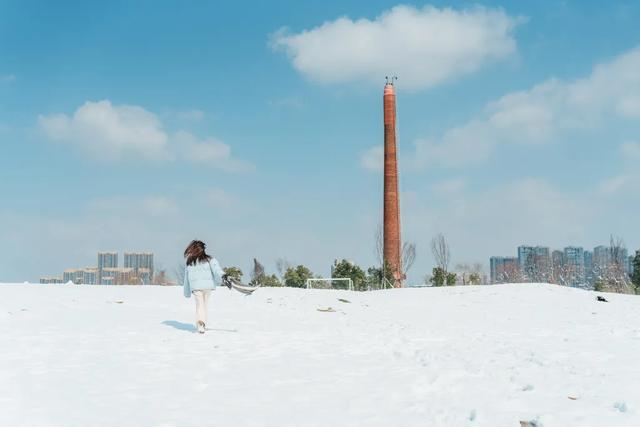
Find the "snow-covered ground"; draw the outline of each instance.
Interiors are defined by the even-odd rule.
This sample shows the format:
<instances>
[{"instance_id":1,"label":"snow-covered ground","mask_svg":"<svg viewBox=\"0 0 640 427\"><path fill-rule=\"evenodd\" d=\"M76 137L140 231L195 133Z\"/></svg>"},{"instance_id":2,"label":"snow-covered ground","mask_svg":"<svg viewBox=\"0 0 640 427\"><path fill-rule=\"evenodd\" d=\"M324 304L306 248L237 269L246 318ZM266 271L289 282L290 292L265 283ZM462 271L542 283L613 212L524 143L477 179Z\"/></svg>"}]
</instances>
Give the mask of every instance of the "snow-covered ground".
<instances>
[{"instance_id":1,"label":"snow-covered ground","mask_svg":"<svg viewBox=\"0 0 640 427\"><path fill-rule=\"evenodd\" d=\"M194 300L181 297L182 288L51 285L0 285L0 426L385 426L520 426L519 421L537 421L537 426L640 426L640 297L607 294L608 303L596 302L596 293L550 285L516 284L495 286L389 290L369 293L290 289L261 289L249 298L221 287L213 293L208 332L204 336L193 332ZM317 311L331 306L335 312Z\"/></svg>"}]
</instances>

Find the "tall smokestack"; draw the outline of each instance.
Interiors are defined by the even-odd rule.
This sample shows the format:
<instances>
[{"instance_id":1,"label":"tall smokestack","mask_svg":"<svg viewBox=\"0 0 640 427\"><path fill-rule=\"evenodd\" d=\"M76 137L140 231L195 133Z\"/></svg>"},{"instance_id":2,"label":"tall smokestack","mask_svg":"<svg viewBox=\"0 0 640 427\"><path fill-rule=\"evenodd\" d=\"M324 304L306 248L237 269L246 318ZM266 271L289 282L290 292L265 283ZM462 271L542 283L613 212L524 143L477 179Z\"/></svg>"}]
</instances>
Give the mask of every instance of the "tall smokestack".
<instances>
[{"instance_id":1,"label":"tall smokestack","mask_svg":"<svg viewBox=\"0 0 640 427\"><path fill-rule=\"evenodd\" d=\"M384 121L384 191L383 246L384 262L388 263L394 271L394 287L402 287L401 245L400 232L400 221L398 183L396 132L396 101L395 90L392 79L385 84L383 99Z\"/></svg>"}]
</instances>

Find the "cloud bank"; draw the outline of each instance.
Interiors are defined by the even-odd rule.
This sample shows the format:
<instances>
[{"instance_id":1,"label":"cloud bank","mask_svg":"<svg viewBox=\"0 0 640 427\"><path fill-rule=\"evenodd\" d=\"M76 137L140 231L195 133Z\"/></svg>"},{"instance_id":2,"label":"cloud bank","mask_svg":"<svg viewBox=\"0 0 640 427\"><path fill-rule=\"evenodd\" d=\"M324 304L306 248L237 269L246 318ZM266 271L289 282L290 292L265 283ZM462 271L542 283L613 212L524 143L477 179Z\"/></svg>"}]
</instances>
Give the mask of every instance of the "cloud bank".
<instances>
[{"instance_id":1,"label":"cloud bank","mask_svg":"<svg viewBox=\"0 0 640 427\"><path fill-rule=\"evenodd\" d=\"M411 156L418 169L426 166L459 167L486 161L500 144L512 144L516 143L537 144L546 143L563 136L605 127L616 119L631 123L640 117L640 48L636 48L608 62L596 66L588 77L569 82L554 79L550 79L527 90L511 93L487 105L481 115L463 125L449 129L439 138L420 139L415 143L416 153ZM627 146L627 151L635 151L633 146Z\"/></svg>"},{"instance_id":2,"label":"cloud bank","mask_svg":"<svg viewBox=\"0 0 640 427\"><path fill-rule=\"evenodd\" d=\"M443 9L427 6L420 9L411 6L399 5L383 13L372 21L365 18L354 20L344 17L298 33L290 33L285 27L271 35L271 48L286 53L295 69L310 79L322 83L365 82L379 84L385 75L398 74L402 87L410 89L424 89L475 71L493 61L508 57L516 52L516 42L513 36L514 28L521 22L521 18L508 16L503 10L478 7L463 10Z\"/></svg>"},{"instance_id":3,"label":"cloud bank","mask_svg":"<svg viewBox=\"0 0 640 427\"><path fill-rule=\"evenodd\" d=\"M157 115L139 106L131 105L113 105L108 99L96 102L87 101L71 115L61 114L41 115L37 118L39 126L46 136L55 141L66 143L77 148L90 157L101 162L144 161L162 163L177 160L182 160L196 164L201 164L232 172L243 171L251 169L250 165L233 157L230 146L212 137L202 139L186 131L181 130L171 135L165 130L163 124Z\"/></svg>"}]
</instances>

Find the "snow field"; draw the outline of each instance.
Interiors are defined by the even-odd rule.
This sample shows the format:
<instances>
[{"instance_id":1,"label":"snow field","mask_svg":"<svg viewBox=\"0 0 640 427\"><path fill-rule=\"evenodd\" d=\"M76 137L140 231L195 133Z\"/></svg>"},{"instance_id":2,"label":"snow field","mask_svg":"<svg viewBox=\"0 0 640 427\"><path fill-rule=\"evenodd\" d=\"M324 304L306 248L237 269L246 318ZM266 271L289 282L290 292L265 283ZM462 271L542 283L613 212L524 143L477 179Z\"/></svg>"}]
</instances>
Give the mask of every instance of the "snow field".
<instances>
[{"instance_id":1,"label":"snow field","mask_svg":"<svg viewBox=\"0 0 640 427\"><path fill-rule=\"evenodd\" d=\"M389 290L366 293L344 291L265 288L248 297L221 287L212 294L207 334L194 334L195 300L182 298L182 288L0 284L0 426L17 426L323 426L520 426L519 421L536 421L538 426L640 426L640 297L606 294L609 303L596 302L596 293L550 285L536 284Z\"/></svg>"}]
</instances>

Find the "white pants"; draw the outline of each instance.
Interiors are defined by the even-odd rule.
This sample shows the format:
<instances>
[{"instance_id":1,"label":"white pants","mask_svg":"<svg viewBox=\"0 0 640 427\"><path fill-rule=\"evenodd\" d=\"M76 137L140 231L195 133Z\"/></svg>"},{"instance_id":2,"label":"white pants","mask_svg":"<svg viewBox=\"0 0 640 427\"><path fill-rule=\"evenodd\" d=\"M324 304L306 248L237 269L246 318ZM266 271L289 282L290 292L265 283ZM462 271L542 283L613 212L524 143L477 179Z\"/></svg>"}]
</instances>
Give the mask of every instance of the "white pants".
<instances>
[{"instance_id":1,"label":"white pants","mask_svg":"<svg viewBox=\"0 0 640 427\"><path fill-rule=\"evenodd\" d=\"M196 308L196 326L200 320L202 322L206 325L207 321L207 309L208 301L211 290L195 290L191 293L195 296Z\"/></svg>"}]
</instances>

